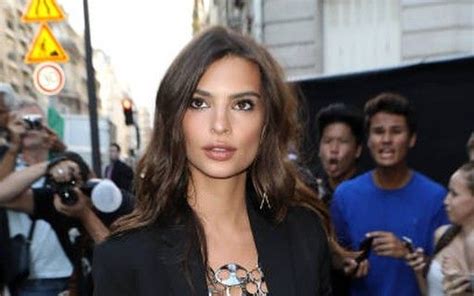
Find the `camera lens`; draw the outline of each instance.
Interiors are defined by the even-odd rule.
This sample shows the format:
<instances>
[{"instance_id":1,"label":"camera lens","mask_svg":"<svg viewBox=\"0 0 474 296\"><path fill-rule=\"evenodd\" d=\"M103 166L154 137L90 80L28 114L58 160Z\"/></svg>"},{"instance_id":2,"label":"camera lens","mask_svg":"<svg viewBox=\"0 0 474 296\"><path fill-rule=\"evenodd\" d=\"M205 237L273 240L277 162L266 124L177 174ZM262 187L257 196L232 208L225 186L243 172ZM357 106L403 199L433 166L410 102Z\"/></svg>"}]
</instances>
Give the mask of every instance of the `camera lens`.
<instances>
[{"instance_id":1,"label":"camera lens","mask_svg":"<svg viewBox=\"0 0 474 296\"><path fill-rule=\"evenodd\" d=\"M65 188L64 190L60 190L58 193L62 203L66 205L74 205L77 201L78 199L75 193L72 189L73 188Z\"/></svg>"},{"instance_id":2,"label":"camera lens","mask_svg":"<svg viewBox=\"0 0 474 296\"><path fill-rule=\"evenodd\" d=\"M38 130L42 129L42 123L40 119L36 119L32 121L32 127L33 129Z\"/></svg>"},{"instance_id":3,"label":"camera lens","mask_svg":"<svg viewBox=\"0 0 474 296\"><path fill-rule=\"evenodd\" d=\"M26 115L22 118L26 125L26 128L29 130L41 130L43 126L42 121L42 116L33 114L29 114L31 115Z\"/></svg>"}]
</instances>

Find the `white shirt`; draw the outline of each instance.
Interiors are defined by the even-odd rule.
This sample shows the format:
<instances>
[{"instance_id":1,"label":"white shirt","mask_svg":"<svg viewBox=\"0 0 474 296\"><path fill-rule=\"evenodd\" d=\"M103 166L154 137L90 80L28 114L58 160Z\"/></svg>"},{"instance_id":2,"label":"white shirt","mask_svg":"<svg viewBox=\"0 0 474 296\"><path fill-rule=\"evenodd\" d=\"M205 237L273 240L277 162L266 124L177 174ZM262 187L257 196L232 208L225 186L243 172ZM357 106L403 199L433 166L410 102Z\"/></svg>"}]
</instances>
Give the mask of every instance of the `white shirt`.
<instances>
[{"instance_id":1,"label":"white shirt","mask_svg":"<svg viewBox=\"0 0 474 296\"><path fill-rule=\"evenodd\" d=\"M34 231L32 242L30 246L31 257L29 279L41 279L69 277L72 275L73 267L62 248L56 234L50 225L45 220L37 220ZM10 238L20 233L27 237L29 232L32 221L27 214L10 210L7 210L7 218L9 223ZM44 180L40 179L32 185L32 188L42 187ZM25 167L23 163L18 163L15 170L20 170Z\"/></svg>"},{"instance_id":2,"label":"white shirt","mask_svg":"<svg viewBox=\"0 0 474 296\"><path fill-rule=\"evenodd\" d=\"M428 291L428 295L431 296L442 296L444 295L442 282L444 277L442 271L441 266L439 262L435 260L432 260L428 273L427 277Z\"/></svg>"}]
</instances>

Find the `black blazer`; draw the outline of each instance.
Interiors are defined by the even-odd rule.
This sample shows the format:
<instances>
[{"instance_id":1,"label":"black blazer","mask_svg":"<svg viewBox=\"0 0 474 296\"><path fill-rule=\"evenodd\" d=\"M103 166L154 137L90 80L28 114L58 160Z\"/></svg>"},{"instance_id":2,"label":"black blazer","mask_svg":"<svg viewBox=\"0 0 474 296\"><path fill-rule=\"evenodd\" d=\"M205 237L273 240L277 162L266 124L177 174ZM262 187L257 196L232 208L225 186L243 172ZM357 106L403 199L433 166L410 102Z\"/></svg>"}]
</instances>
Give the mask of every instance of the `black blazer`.
<instances>
[{"instance_id":1,"label":"black blazer","mask_svg":"<svg viewBox=\"0 0 474 296\"><path fill-rule=\"evenodd\" d=\"M191 295L208 295L204 264L198 248L194 248L189 257L189 262L192 285L197 292L193 293L179 262L180 255L184 247L183 243L186 239L186 231L183 227L161 228L157 226L152 226L122 236L110 239L96 248L93 269L95 291L94 295L100 296L137 295L143 296L168 295L182 296ZM258 209L248 204L249 217L261 265L269 291L269 295L296 296L332 295L330 284L330 256L326 237L318 217L312 211L299 207L291 208L282 224L274 225L257 213Z\"/></svg>"},{"instance_id":2,"label":"black blazer","mask_svg":"<svg viewBox=\"0 0 474 296\"><path fill-rule=\"evenodd\" d=\"M111 179L119 188L127 191L131 192L133 179L133 171L127 164L120 160L116 160L113 167ZM105 175L106 177L109 169L110 171L111 165L112 164L108 164L105 170Z\"/></svg>"}]
</instances>

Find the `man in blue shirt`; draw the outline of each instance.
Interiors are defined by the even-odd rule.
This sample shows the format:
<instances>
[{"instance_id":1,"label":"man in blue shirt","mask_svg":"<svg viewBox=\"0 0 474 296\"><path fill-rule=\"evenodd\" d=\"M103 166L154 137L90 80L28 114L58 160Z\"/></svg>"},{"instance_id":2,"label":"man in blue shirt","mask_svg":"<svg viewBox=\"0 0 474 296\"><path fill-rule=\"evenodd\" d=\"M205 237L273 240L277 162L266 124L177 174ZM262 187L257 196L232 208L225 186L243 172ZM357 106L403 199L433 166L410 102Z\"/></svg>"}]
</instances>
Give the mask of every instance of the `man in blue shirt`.
<instances>
[{"instance_id":1,"label":"man in blue shirt","mask_svg":"<svg viewBox=\"0 0 474 296\"><path fill-rule=\"evenodd\" d=\"M442 186L423 175L409 168L407 164L407 154L416 143L416 122L414 110L406 98L392 93L383 93L368 101L365 106L366 126L368 137L368 147L376 165L375 169L339 185L335 192L331 208L331 214L340 242L353 249L358 249L360 243L367 237L373 238L369 260L370 268L367 276L353 281L350 295L420 295L414 273L406 263L404 257L409 251L403 237L410 239L414 246L423 248L428 255L432 254L433 235L436 228L448 222L443 203L446 191Z\"/></svg>"}]
</instances>

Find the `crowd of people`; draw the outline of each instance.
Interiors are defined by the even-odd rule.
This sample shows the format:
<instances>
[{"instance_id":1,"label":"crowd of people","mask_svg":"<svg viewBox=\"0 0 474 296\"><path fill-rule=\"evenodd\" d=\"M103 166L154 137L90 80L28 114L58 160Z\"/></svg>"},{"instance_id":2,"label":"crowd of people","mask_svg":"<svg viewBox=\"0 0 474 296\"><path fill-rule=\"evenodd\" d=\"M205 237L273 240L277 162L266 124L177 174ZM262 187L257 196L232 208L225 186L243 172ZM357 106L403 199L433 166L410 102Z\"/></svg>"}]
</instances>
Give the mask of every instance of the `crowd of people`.
<instances>
[{"instance_id":1,"label":"crowd of people","mask_svg":"<svg viewBox=\"0 0 474 296\"><path fill-rule=\"evenodd\" d=\"M249 38L221 27L213 27L198 35L181 51L161 81L156 98L156 111L151 141L134 171L120 160L120 145L110 145L110 163L104 171L104 179L97 179L81 156L67 149L47 125L42 109L33 102L16 102L0 97L0 203L0 291L15 296L84 295L106 295L299 295L474 295L474 132L467 143L468 161L452 174L447 188L410 167L407 157L417 140L416 111L408 98L396 93L385 92L368 99L363 110L337 102L321 109L316 116L319 161L322 170L315 174L297 157L303 134L299 115L299 101L279 65L266 49ZM14 249L23 238L29 252L27 273L18 273L13 265L20 265ZM366 172L359 171L358 162L366 144L375 168Z\"/></svg>"},{"instance_id":2,"label":"crowd of people","mask_svg":"<svg viewBox=\"0 0 474 296\"><path fill-rule=\"evenodd\" d=\"M79 154L68 151L54 132L47 125L44 112L37 103L28 101L16 102L1 97L0 103L3 123L2 129L3 141L0 158L0 259L0 284L2 293L7 287L10 295L58 295L70 290L75 295L92 295L91 275L93 244L103 241L109 233L108 227L117 217L132 211L133 199L127 190L120 191L112 182L95 179L87 164ZM18 253L20 246L17 242L21 239L25 240L28 257ZM99 201L94 203L94 195L90 190L100 191ZM25 259L27 274L17 268ZM112 164L118 159L115 155Z\"/></svg>"}]
</instances>

